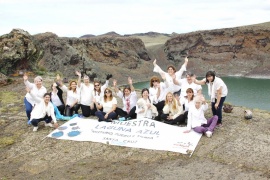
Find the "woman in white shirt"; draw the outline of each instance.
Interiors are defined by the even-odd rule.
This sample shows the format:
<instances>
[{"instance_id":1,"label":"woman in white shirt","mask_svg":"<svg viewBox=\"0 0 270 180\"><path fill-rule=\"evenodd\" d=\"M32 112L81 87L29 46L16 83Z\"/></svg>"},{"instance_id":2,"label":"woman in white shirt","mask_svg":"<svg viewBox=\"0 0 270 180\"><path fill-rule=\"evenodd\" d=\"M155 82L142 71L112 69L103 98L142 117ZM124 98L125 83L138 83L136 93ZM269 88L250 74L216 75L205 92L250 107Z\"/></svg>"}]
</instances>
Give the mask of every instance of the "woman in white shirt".
<instances>
[{"instance_id":1,"label":"woman in white shirt","mask_svg":"<svg viewBox=\"0 0 270 180\"><path fill-rule=\"evenodd\" d=\"M28 91L28 92L37 102L35 106L35 107L31 113L31 117L30 121L33 126L34 126L33 131L37 131L38 129L38 123L42 121L45 121L45 126L52 127L51 121L55 122L54 123L54 127L57 128L58 126L54 112L54 107L52 103L50 101L50 93L45 93L43 99L36 99L34 94L32 92L29 88Z\"/></svg>"},{"instance_id":2,"label":"woman in white shirt","mask_svg":"<svg viewBox=\"0 0 270 180\"><path fill-rule=\"evenodd\" d=\"M204 110L205 112L208 108L208 104L205 102L205 98L202 96L196 96L194 99L194 105L190 107L189 111L188 116L187 130L184 131L184 133L189 133L191 130L192 128L195 132L204 134L208 137L211 137L216 126L218 120L218 116L216 115L215 115L211 118L207 120L204 115Z\"/></svg>"},{"instance_id":3,"label":"woman in white shirt","mask_svg":"<svg viewBox=\"0 0 270 180\"><path fill-rule=\"evenodd\" d=\"M137 98L137 94L133 86L132 80L131 77L128 77L128 82L129 86L124 87L123 92L121 92L117 86L117 81L115 80L114 79L113 84L115 92L119 98L121 98L123 102L123 107L122 109L118 107L116 109L116 113L122 118L119 118L120 121L124 121L131 118L131 119L135 119L136 117L136 112L135 114L136 108Z\"/></svg>"},{"instance_id":4,"label":"woman in white shirt","mask_svg":"<svg viewBox=\"0 0 270 180\"><path fill-rule=\"evenodd\" d=\"M145 87L142 91L142 98L141 98L137 101L136 108L137 119L140 118L144 118L144 117L152 119L154 117L158 115L157 109L156 108L151 102L149 98L149 90L146 88Z\"/></svg>"},{"instance_id":5,"label":"woman in white shirt","mask_svg":"<svg viewBox=\"0 0 270 180\"><path fill-rule=\"evenodd\" d=\"M98 111L95 112L95 114L98 118L98 121L103 121L110 122L117 117L117 114L115 112L117 106L117 102L116 98L112 96L112 91L108 88L106 88L104 92L104 98L98 104L94 99L94 104L95 102L97 109L98 107ZM101 111L99 110L104 109Z\"/></svg>"},{"instance_id":6,"label":"woman in white shirt","mask_svg":"<svg viewBox=\"0 0 270 180\"><path fill-rule=\"evenodd\" d=\"M156 108L158 112L158 116L154 119L160 121L160 117L165 104L165 99L167 92L167 88L164 82L160 82L160 78L156 77L158 76L153 76L150 80L149 96L151 101Z\"/></svg>"},{"instance_id":7,"label":"woman in white shirt","mask_svg":"<svg viewBox=\"0 0 270 180\"><path fill-rule=\"evenodd\" d=\"M108 74L106 78L106 80L105 84L101 86L101 85L100 81L94 81L94 85L93 96L92 94L93 98L93 102L94 101L98 103L104 98L104 92L106 88L107 88L109 84L109 79L113 76L110 74ZM91 107L91 115L95 115L96 110L97 112L97 108L94 102L93 104L92 102Z\"/></svg>"},{"instance_id":8,"label":"woman in white shirt","mask_svg":"<svg viewBox=\"0 0 270 180\"><path fill-rule=\"evenodd\" d=\"M35 77L34 82L35 83L30 83L28 80L28 76L25 74L24 73L23 80L24 78L24 83L26 86L26 88L31 90L32 95L30 95L27 91L27 93L24 99L25 109L26 107L26 113L28 120L29 123L30 118L32 110L36 103L37 104L42 99L43 99L44 94L47 92L46 88L43 86L42 77L39 76Z\"/></svg>"},{"instance_id":9,"label":"woman in white shirt","mask_svg":"<svg viewBox=\"0 0 270 180\"><path fill-rule=\"evenodd\" d=\"M84 83L81 83L81 73L78 71L76 71L76 73L78 76L78 87L80 90L80 98L78 104L80 104L81 109L84 117L89 117L91 114L91 109L93 109L93 106L91 107L93 99L93 94L94 86L90 81L89 77L86 75L84 75L83 79Z\"/></svg>"},{"instance_id":10,"label":"woman in white shirt","mask_svg":"<svg viewBox=\"0 0 270 180\"><path fill-rule=\"evenodd\" d=\"M171 93L178 92L176 93L180 94L181 88L181 86L177 85L173 82L173 79L181 79L183 72L186 71L186 67L188 62L188 58L186 56L184 64L181 67L179 71L178 70L177 72L175 67L171 65L167 67L167 72L168 73L164 72L157 64L155 59L153 63L154 67L154 70L152 71L159 73L164 80L167 88L168 88L168 92L173 92Z\"/></svg>"},{"instance_id":11,"label":"woman in white shirt","mask_svg":"<svg viewBox=\"0 0 270 180\"><path fill-rule=\"evenodd\" d=\"M199 81L195 79L194 82L194 83L202 85L208 84L208 93L210 97L212 110L213 115L217 115L218 117L218 126L221 126L222 124L222 110L224 102L228 93L228 89L226 85L222 79L216 76L214 71L208 71L206 74L206 78L203 79Z\"/></svg>"},{"instance_id":12,"label":"woman in white shirt","mask_svg":"<svg viewBox=\"0 0 270 180\"><path fill-rule=\"evenodd\" d=\"M179 105L177 101L174 97L173 93L169 92L168 92L166 96L165 105L163 109L163 114L161 115L161 119L164 120L164 123L171 124L177 124L178 121L179 123L179 118L182 113L183 113L183 109L181 105Z\"/></svg>"},{"instance_id":13,"label":"woman in white shirt","mask_svg":"<svg viewBox=\"0 0 270 180\"><path fill-rule=\"evenodd\" d=\"M72 116L75 111L75 114L78 114L78 111L80 107L80 104L78 103L80 98L80 93L78 89L77 88L77 82L73 80L69 83L69 87L68 90L66 86L62 86L61 89L66 92L67 92L67 97L65 111L65 116Z\"/></svg>"}]
</instances>

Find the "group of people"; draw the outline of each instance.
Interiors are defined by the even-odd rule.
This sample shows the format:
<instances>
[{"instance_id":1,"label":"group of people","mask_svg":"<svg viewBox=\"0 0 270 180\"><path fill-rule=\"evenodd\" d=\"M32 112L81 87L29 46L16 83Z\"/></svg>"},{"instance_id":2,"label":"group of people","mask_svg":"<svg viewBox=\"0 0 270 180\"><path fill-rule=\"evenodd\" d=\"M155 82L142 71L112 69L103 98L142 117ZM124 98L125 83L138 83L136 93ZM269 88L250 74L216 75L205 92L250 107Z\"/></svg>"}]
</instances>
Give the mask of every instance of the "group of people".
<instances>
[{"instance_id":1,"label":"group of people","mask_svg":"<svg viewBox=\"0 0 270 180\"><path fill-rule=\"evenodd\" d=\"M127 78L128 85L121 90L117 84L117 80L114 79L112 84L113 88L109 88L109 80L113 75L107 75L105 83L102 85L99 80L91 83L87 75L82 76L80 72L76 71L78 77L77 81L73 80L69 82L69 87L66 87L61 80L60 76L57 76L55 82L51 86L51 92L48 94L46 89L42 84L42 79L39 75L34 79L34 83L30 83L26 75L23 76L27 92L24 101L29 124L34 126L33 131L37 131L39 121L45 121L45 126L53 127L52 120L54 123L54 128L58 126L57 121L59 117L72 117L77 114L81 107L82 117L96 116L99 121L103 121L110 122L114 120L124 121L139 118L148 118L157 120L169 124L186 124L187 130L183 133L188 133L192 129L197 132L207 135L207 137L211 137L215 127L222 125L222 107L227 95L228 90L226 85L221 78L217 77L213 71L208 71L202 80L197 80L195 74L186 71L185 78L181 78L189 62L187 56L184 63L178 71L171 65L167 67L167 72L163 71L157 64L155 59L153 63L154 67L153 71L158 73L160 76L153 76L150 80L150 87L142 89L140 98L139 99L133 85L133 81L131 77ZM210 98L213 117L207 120L204 115L205 110L207 110L208 106L202 93L202 85L207 85ZM117 99L114 94L122 100L123 107L118 107ZM63 92L66 92L66 103L63 99Z\"/></svg>"}]
</instances>

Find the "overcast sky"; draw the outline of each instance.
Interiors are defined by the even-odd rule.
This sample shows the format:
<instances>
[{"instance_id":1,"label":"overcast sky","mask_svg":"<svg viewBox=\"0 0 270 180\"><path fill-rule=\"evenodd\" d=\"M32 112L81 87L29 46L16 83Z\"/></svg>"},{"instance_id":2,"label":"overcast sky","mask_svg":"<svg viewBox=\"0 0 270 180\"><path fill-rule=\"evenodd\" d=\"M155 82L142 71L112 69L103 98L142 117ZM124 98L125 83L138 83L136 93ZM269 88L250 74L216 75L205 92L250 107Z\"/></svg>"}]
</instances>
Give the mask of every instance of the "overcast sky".
<instances>
[{"instance_id":1,"label":"overcast sky","mask_svg":"<svg viewBox=\"0 0 270 180\"><path fill-rule=\"evenodd\" d=\"M121 35L137 33L145 33L151 31L169 34L173 32L179 33L183 33L201 30L206 30L240 26L261 23L270 21L270 0L175 0L0 0L0 35L6 34L15 28L20 28L25 30L32 34L48 32L52 32L61 37L79 37L86 34L91 34L98 35L113 31Z\"/></svg>"}]
</instances>

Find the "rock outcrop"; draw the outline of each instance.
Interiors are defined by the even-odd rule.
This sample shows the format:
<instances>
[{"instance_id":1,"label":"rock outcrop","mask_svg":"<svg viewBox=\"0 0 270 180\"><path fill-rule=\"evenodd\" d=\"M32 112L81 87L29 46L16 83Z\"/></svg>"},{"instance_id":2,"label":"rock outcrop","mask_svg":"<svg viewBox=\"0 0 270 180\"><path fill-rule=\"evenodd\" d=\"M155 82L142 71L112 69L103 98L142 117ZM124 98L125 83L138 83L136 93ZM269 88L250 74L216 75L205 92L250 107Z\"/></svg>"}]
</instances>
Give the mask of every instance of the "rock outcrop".
<instances>
[{"instance_id":1,"label":"rock outcrop","mask_svg":"<svg viewBox=\"0 0 270 180\"><path fill-rule=\"evenodd\" d=\"M168 40L165 44L164 51L168 60L177 64L182 62L187 54L188 54L190 61L188 68L199 75L204 75L204 73L210 69L215 70L218 74L223 75L246 76L259 76L263 77L270 76L270 28L251 26L245 27L222 29L207 31L201 31L178 35Z\"/></svg>"}]
</instances>

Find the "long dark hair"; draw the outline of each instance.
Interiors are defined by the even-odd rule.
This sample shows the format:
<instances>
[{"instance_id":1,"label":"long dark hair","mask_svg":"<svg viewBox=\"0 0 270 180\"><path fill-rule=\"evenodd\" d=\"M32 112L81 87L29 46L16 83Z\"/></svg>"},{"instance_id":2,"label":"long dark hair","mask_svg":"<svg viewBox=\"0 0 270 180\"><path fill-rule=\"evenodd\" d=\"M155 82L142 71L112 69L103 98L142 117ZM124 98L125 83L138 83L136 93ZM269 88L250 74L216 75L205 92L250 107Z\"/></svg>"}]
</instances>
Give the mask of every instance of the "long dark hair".
<instances>
[{"instance_id":1,"label":"long dark hair","mask_svg":"<svg viewBox=\"0 0 270 180\"><path fill-rule=\"evenodd\" d=\"M208 85L209 81L207 78L207 77L212 76L213 76L213 80L212 83L215 79L216 74L215 71L208 71L206 74L206 82Z\"/></svg>"},{"instance_id":2,"label":"long dark hair","mask_svg":"<svg viewBox=\"0 0 270 180\"><path fill-rule=\"evenodd\" d=\"M148 88L144 88L143 90L142 88L141 94L142 96L144 92L147 91L149 95L149 91ZM148 98L151 104L151 101L148 95Z\"/></svg>"}]
</instances>

